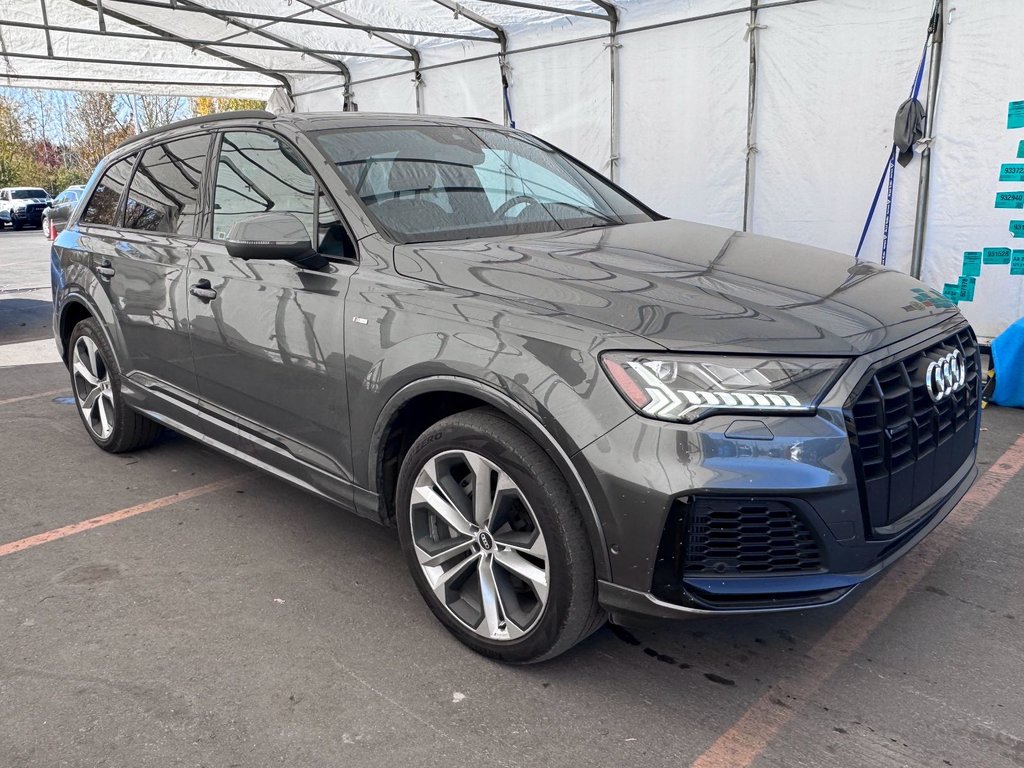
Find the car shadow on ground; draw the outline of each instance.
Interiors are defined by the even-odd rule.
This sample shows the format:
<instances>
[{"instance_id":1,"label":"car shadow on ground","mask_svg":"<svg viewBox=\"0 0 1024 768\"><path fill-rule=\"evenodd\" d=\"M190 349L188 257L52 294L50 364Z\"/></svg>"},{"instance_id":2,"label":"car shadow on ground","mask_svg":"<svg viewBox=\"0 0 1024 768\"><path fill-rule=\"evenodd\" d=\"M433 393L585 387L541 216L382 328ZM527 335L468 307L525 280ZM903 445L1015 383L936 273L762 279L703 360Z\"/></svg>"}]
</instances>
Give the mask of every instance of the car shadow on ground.
<instances>
[{"instance_id":1,"label":"car shadow on ground","mask_svg":"<svg viewBox=\"0 0 1024 768\"><path fill-rule=\"evenodd\" d=\"M11 298L0 298L0 344L31 341L47 338L52 334L51 321L53 308L51 302L45 299L9 297Z\"/></svg>"}]
</instances>

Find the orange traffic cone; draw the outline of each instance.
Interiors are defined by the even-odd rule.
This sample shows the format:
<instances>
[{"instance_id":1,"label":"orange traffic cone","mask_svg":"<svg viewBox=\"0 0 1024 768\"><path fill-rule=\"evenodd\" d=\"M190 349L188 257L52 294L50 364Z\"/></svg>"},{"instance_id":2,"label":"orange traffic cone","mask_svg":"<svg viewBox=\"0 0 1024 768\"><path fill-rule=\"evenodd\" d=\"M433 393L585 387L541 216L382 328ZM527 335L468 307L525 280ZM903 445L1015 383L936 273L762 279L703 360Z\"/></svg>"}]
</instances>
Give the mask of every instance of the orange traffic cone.
<instances>
[{"instance_id":1,"label":"orange traffic cone","mask_svg":"<svg viewBox=\"0 0 1024 768\"><path fill-rule=\"evenodd\" d=\"M49 240L55 240L56 236L56 228L54 223L50 221L49 226Z\"/></svg>"}]
</instances>

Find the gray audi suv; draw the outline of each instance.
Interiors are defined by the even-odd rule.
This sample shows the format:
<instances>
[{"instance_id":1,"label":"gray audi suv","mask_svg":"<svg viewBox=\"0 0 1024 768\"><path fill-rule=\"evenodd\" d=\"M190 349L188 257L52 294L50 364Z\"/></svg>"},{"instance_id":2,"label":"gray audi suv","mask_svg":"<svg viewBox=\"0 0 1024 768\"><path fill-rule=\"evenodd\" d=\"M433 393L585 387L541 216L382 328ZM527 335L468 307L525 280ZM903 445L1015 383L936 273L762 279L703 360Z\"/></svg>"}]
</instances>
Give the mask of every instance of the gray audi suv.
<instances>
[{"instance_id":1,"label":"gray audi suv","mask_svg":"<svg viewBox=\"0 0 1024 768\"><path fill-rule=\"evenodd\" d=\"M129 139L100 164L52 250L54 330L86 430L98 446L113 453L141 449L168 427L395 529L414 581L433 613L459 640L480 653L509 662L536 662L562 653L605 622L782 611L834 604L904 554L939 524L973 482L980 417L978 344L953 302L904 274L818 249L660 216L597 173L538 138L481 120L355 113L282 115L248 111L185 121Z\"/></svg>"}]
</instances>

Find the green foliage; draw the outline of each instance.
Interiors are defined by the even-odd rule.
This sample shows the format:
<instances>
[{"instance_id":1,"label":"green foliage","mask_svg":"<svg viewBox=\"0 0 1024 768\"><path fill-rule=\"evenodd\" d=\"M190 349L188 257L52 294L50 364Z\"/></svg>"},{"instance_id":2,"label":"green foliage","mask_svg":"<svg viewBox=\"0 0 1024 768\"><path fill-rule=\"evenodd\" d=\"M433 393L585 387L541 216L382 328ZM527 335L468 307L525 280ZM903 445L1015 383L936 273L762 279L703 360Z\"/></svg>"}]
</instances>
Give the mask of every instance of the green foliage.
<instances>
[{"instance_id":1,"label":"green foliage","mask_svg":"<svg viewBox=\"0 0 1024 768\"><path fill-rule=\"evenodd\" d=\"M146 96L132 98L112 93L90 92L71 94L40 90L0 88L0 186L40 186L55 195L70 185L85 183L100 160L136 131L136 120L143 131L188 116L189 108L197 116L237 110L264 109L266 102L250 99L214 98L183 99L178 97Z\"/></svg>"},{"instance_id":2,"label":"green foliage","mask_svg":"<svg viewBox=\"0 0 1024 768\"><path fill-rule=\"evenodd\" d=\"M192 99L193 109L196 116L206 116L229 111L262 110L266 108L266 102L255 99L225 98L200 97Z\"/></svg>"}]
</instances>

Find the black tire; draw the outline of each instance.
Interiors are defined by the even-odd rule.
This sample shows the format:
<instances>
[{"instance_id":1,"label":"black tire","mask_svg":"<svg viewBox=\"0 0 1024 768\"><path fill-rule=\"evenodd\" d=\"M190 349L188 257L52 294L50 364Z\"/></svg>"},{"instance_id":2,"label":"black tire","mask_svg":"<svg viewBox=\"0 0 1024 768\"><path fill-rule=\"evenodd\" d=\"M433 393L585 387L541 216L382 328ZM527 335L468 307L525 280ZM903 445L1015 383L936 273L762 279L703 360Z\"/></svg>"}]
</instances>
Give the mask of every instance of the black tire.
<instances>
[{"instance_id":1,"label":"black tire","mask_svg":"<svg viewBox=\"0 0 1024 768\"><path fill-rule=\"evenodd\" d=\"M604 624L604 615L596 602L596 578L592 550L582 519L563 475L540 446L521 429L498 412L484 408L456 414L433 425L415 441L404 458L397 483L396 514L402 548L415 583L435 616L463 643L482 655L509 663L531 663L547 660L564 652ZM547 598L530 629L515 639L491 640L468 626L435 595L419 561L414 541L412 493L424 466L441 455L467 451L486 459L512 479L538 526L546 546ZM498 595L498 601L506 621L513 620ZM494 550L501 549L498 533L494 533Z\"/></svg>"},{"instance_id":2,"label":"black tire","mask_svg":"<svg viewBox=\"0 0 1024 768\"><path fill-rule=\"evenodd\" d=\"M23 222L17 221L12 221L11 226L14 231L20 231L23 227Z\"/></svg>"},{"instance_id":3,"label":"black tire","mask_svg":"<svg viewBox=\"0 0 1024 768\"><path fill-rule=\"evenodd\" d=\"M161 426L127 406L121 393L121 375L115 355L95 319L89 318L79 322L72 331L68 346L68 366L77 410L88 434L99 447L111 453L120 453L136 450L152 444L161 433ZM75 365L84 359L79 357L80 341L82 350L94 344L97 359L94 370L87 371L95 379L108 382L102 387L104 393L97 398L102 414L95 407L86 412L87 395L97 388Z\"/></svg>"}]
</instances>

